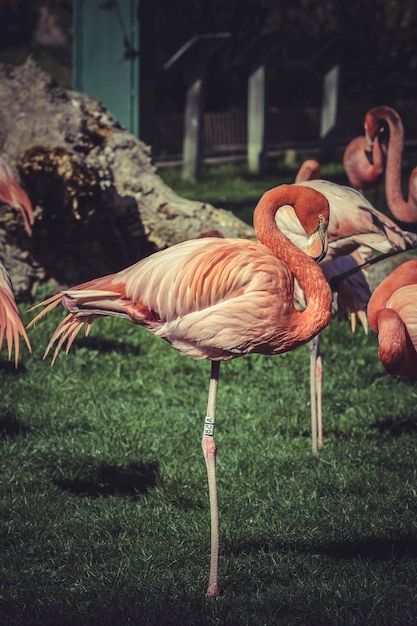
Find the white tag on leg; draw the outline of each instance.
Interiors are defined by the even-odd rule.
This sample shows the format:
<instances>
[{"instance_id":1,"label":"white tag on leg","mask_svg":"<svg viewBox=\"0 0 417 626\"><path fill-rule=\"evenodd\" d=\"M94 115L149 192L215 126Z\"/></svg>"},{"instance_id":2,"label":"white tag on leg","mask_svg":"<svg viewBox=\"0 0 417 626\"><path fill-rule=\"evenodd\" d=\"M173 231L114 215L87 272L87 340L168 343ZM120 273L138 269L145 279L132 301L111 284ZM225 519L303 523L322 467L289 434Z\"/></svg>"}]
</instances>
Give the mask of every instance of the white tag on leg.
<instances>
[{"instance_id":1,"label":"white tag on leg","mask_svg":"<svg viewBox=\"0 0 417 626\"><path fill-rule=\"evenodd\" d=\"M215 418L206 416L205 420L204 429L204 435L213 436L214 432Z\"/></svg>"}]
</instances>

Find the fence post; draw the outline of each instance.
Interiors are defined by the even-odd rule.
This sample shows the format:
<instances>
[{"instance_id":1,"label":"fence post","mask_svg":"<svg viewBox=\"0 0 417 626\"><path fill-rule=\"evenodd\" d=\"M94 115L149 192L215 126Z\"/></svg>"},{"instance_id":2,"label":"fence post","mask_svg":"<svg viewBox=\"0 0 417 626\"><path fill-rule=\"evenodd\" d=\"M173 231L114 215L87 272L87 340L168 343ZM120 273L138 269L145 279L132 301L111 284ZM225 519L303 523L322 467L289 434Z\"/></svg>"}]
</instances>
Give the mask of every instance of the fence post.
<instances>
[{"instance_id":1,"label":"fence post","mask_svg":"<svg viewBox=\"0 0 417 626\"><path fill-rule=\"evenodd\" d=\"M325 161L332 160L335 156L337 148L337 123L340 67L339 56L337 53L332 58L332 62L323 79L323 87L320 128L321 160Z\"/></svg>"},{"instance_id":2,"label":"fence post","mask_svg":"<svg viewBox=\"0 0 417 626\"><path fill-rule=\"evenodd\" d=\"M250 65L248 83L247 132L247 163L249 172L256 174L261 174L265 171L267 156L268 112L268 76L269 54L268 37L262 37L250 46L245 52L245 56L250 58Z\"/></svg>"},{"instance_id":3,"label":"fence post","mask_svg":"<svg viewBox=\"0 0 417 626\"><path fill-rule=\"evenodd\" d=\"M184 73L186 84L186 103L184 115L183 158L182 178L186 180L198 180L200 176L203 154L203 132L206 65L208 60L230 34L225 32L216 34L198 35L187 41L164 65L164 69L170 69L174 66L180 67Z\"/></svg>"},{"instance_id":4,"label":"fence post","mask_svg":"<svg viewBox=\"0 0 417 626\"><path fill-rule=\"evenodd\" d=\"M249 172L256 174L264 173L266 161L266 137L267 115L267 68L265 62L261 61L254 68L251 72L248 81L248 89L247 144L247 160Z\"/></svg>"}]
</instances>

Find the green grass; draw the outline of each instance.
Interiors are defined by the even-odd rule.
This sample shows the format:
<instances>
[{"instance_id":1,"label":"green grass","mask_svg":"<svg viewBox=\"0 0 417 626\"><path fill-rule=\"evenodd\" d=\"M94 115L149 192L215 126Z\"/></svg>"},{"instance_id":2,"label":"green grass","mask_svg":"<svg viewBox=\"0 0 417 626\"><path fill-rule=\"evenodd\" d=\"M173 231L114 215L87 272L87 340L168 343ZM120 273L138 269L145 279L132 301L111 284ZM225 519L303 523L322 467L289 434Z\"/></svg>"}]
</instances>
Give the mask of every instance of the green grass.
<instances>
[{"instance_id":1,"label":"green grass","mask_svg":"<svg viewBox=\"0 0 417 626\"><path fill-rule=\"evenodd\" d=\"M388 377L378 362L376 334L351 333L348 321L333 321L322 334L321 349L324 360L324 449L317 455L311 454L308 346L275 358L256 355L221 364L216 435L220 515L220 599L205 600L210 545L207 482L201 444L210 369L209 362L188 359L148 332L122 320L108 318L95 322L89 338L78 338L69 355L61 354L52 369L49 358L42 360L43 351L64 311L53 311L30 332L33 355L24 350L18 371L6 361L3 347L0 363L0 538L0 622L12 626L106 626L110 625L267 626L401 626L414 624L417 607L417 483L415 454L417 442L417 383L409 378ZM207 170L207 180L184 191L177 179L170 183L183 195L194 193L204 201L210 191L217 206L221 193L227 201L241 203L244 197L255 198L290 174L281 170L260 182L245 175L244 169L221 166ZM20 307L25 322L31 317Z\"/></svg>"},{"instance_id":2,"label":"green grass","mask_svg":"<svg viewBox=\"0 0 417 626\"><path fill-rule=\"evenodd\" d=\"M62 314L56 310L31 331L34 355L24 354L17 373L5 360L0 363L1 527L2 544L0 618L9 625L176 624L390 625L415 623L417 564L417 484L415 454L417 439L416 385L412 380L387 377L378 362L376 335L351 334L348 322L334 322L323 332L325 449L315 457L310 451L308 375L308 347L277 357L250 356L221 365L217 428L219 497L221 514L220 574L221 597L216 601L205 600L209 551L209 518L205 466L200 446L210 365L184 357L153 335L122 320L104 319L95 323L90 338L79 338L69 355L60 355L54 367L42 359L42 351Z\"/></svg>"},{"instance_id":3,"label":"green grass","mask_svg":"<svg viewBox=\"0 0 417 626\"><path fill-rule=\"evenodd\" d=\"M283 161L271 160L262 178L248 173L246 163L226 163L204 166L201 178L197 183L182 180L180 166L161 167L158 172L162 179L180 195L192 200L202 200L216 206L231 210L234 214L247 223L251 224L254 207L261 196L265 191L280 184L293 182L301 162L290 164ZM342 165L329 164L321 167L322 176L343 184L347 184ZM317 158L317 156L311 155L304 158Z\"/></svg>"},{"instance_id":4,"label":"green grass","mask_svg":"<svg viewBox=\"0 0 417 626\"><path fill-rule=\"evenodd\" d=\"M260 197L266 190L281 184L293 182L302 161L308 158L319 158L317 154L305 154L301 159L293 164L288 163L283 160L270 159L264 175L260 177L248 173L246 163L226 163L203 166L201 179L196 183L182 180L180 165L167 167L160 167L158 173L165 182L182 196L194 200L204 201L223 208L231 210L235 215L247 223L252 224L253 211ZM342 151L339 149L339 161L334 163L321 164L321 177L346 186L348 182L342 164ZM408 199L408 178L417 161L417 149L413 146L407 146L404 150L402 163L403 167L403 196ZM384 189L382 185L376 190L368 190L365 194L369 201L380 211L392 217L388 209L385 199Z\"/></svg>"}]
</instances>

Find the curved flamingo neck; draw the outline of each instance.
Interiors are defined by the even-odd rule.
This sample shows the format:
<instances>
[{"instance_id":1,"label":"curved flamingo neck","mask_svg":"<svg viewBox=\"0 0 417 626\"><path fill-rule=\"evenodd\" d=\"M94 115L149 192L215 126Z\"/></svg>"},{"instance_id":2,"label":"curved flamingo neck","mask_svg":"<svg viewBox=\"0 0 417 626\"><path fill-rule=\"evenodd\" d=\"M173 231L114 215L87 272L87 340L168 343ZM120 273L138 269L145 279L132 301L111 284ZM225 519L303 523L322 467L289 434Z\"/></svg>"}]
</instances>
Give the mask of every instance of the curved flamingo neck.
<instances>
[{"instance_id":1,"label":"curved flamingo neck","mask_svg":"<svg viewBox=\"0 0 417 626\"><path fill-rule=\"evenodd\" d=\"M374 170L376 175L380 175L384 173L386 168L388 147L384 141L377 137L374 144L373 149L373 156Z\"/></svg>"},{"instance_id":2,"label":"curved flamingo neck","mask_svg":"<svg viewBox=\"0 0 417 626\"><path fill-rule=\"evenodd\" d=\"M386 162L385 185L386 200L389 208L394 217L400 221L407 223L412 223L417 221L417 196L409 193L409 198L408 203L404 198L401 187L401 172L402 158L404 143L404 131L402 122L400 116L391 107L375 107L367 113L365 124L368 128L380 125L381 121L385 121L388 125L389 131L389 139ZM413 190L411 178L409 188Z\"/></svg>"},{"instance_id":3,"label":"curved flamingo neck","mask_svg":"<svg viewBox=\"0 0 417 626\"><path fill-rule=\"evenodd\" d=\"M320 175L320 165L318 161L311 159L309 159L304 161L301 165L297 174L294 182L297 184L304 181L311 180L319 179Z\"/></svg>"},{"instance_id":4,"label":"curved flamingo neck","mask_svg":"<svg viewBox=\"0 0 417 626\"><path fill-rule=\"evenodd\" d=\"M290 267L295 259L304 259L309 257L290 241L280 230L277 226L275 218L277 212L284 206L289 205L293 207L298 219L309 237L318 229L320 218L328 223L329 215L329 204L323 195L314 188L295 185L281 185L264 193L257 205L254 212L254 230L259 241L269 248L274 254Z\"/></svg>"},{"instance_id":5,"label":"curved flamingo neck","mask_svg":"<svg viewBox=\"0 0 417 626\"><path fill-rule=\"evenodd\" d=\"M277 227L275 217L280 208L286 205L291 205L308 236L312 235L316 231L321 220L329 221L329 207L327 201L321 193L314 189L295 185L282 185L264 193L255 209L254 216L254 227L256 235L260 242L270 249L276 257L282 261L293 274L304 291L307 301L307 308L310 312L312 323L315 318L320 319L321 328L330 322L331 316L332 294L329 286L321 270L313 260L285 236Z\"/></svg>"},{"instance_id":6,"label":"curved flamingo neck","mask_svg":"<svg viewBox=\"0 0 417 626\"><path fill-rule=\"evenodd\" d=\"M378 332L378 321L380 312L386 308L387 302L394 292L403 287L410 285L415 285L417 282L417 260L412 260L400 265L389 274L378 286L373 293L368 303L367 311L369 324L374 331Z\"/></svg>"},{"instance_id":7,"label":"curved flamingo neck","mask_svg":"<svg viewBox=\"0 0 417 626\"><path fill-rule=\"evenodd\" d=\"M378 317L378 326L379 358L385 369L390 375L411 375L416 376L417 366L417 354L408 334L404 323L399 315L392 309L387 308L380 311Z\"/></svg>"},{"instance_id":8,"label":"curved flamingo neck","mask_svg":"<svg viewBox=\"0 0 417 626\"><path fill-rule=\"evenodd\" d=\"M412 221L417 221L417 166L412 171L409 179L408 192L408 205L409 211L411 215L415 216L415 219Z\"/></svg>"}]
</instances>

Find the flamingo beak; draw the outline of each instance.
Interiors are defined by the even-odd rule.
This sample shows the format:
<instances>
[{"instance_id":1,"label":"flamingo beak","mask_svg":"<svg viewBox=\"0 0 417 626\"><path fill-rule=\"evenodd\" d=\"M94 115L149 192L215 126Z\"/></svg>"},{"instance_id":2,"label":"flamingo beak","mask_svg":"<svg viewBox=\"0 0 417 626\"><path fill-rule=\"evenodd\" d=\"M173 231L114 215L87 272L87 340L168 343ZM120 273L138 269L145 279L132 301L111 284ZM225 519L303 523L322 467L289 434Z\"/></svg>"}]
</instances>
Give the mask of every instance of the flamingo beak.
<instances>
[{"instance_id":1,"label":"flamingo beak","mask_svg":"<svg viewBox=\"0 0 417 626\"><path fill-rule=\"evenodd\" d=\"M368 132L367 128L365 126L365 146L366 144L365 150L365 154L370 164L372 165L374 164L373 159L373 141L369 135Z\"/></svg>"},{"instance_id":2,"label":"flamingo beak","mask_svg":"<svg viewBox=\"0 0 417 626\"><path fill-rule=\"evenodd\" d=\"M321 219L319 227L310 237L308 241L308 245L307 254L317 263L323 260L327 253L328 242L327 225Z\"/></svg>"},{"instance_id":3,"label":"flamingo beak","mask_svg":"<svg viewBox=\"0 0 417 626\"><path fill-rule=\"evenodd\" d=\"M370 164L373 165L373 156L372 151L365 150L365 154Z\"/></svg>"}]
</instances>

